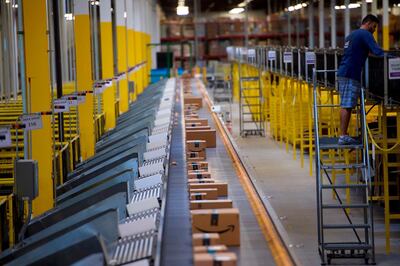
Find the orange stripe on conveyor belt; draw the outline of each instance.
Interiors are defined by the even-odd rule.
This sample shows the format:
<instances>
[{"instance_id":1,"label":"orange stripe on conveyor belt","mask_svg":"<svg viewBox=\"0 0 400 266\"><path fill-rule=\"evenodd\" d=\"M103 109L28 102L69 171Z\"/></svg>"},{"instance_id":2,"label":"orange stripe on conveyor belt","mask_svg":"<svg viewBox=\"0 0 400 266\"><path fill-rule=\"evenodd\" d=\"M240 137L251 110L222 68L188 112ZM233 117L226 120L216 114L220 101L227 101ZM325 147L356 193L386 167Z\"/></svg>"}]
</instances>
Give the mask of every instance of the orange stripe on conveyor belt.
<instances>
[{"instance_id":1,"label":"orange stripe on conveyor belt","mask_svg":"<svg viewBox=\"0 0 400 266\"><path fill-rule=\"evenodd\" d=\"M210 99L203 86L197 86L202 94L219 132L224 143L225 147L233 162L239 179L249 201L261 229L270 249L274 259L277 265L293 265L295 264L281 238L275 228L274 224L266 210L264 205L251 181L249 176L238 155L227 135L216 113L211 111L212 104Z\"/></svg>"}]
</instances>

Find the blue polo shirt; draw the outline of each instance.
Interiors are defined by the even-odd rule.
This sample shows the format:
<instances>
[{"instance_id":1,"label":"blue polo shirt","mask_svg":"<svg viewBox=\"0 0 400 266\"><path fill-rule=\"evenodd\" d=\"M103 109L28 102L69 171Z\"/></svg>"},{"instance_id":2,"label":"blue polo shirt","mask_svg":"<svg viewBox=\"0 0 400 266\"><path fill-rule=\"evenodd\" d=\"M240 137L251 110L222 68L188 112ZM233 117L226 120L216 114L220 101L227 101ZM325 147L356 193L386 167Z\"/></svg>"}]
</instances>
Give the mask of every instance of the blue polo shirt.
<instances>
[{"instance_id":1,"label":"blue polo shirt","mask_svg":"<svg viewBox=\"0 0 400 266\"><path fill-rule=\"evenodd\" d=\"M383 50L379 47L372 35L368 30L361 29L357 29L347 36L345 40L344 53L338 69L338 77L344 77L359 81L360 83L361 77L361 72L369 53L371 53L377 56L383 56L384 54Z\"/></svg>"}]
</instances>

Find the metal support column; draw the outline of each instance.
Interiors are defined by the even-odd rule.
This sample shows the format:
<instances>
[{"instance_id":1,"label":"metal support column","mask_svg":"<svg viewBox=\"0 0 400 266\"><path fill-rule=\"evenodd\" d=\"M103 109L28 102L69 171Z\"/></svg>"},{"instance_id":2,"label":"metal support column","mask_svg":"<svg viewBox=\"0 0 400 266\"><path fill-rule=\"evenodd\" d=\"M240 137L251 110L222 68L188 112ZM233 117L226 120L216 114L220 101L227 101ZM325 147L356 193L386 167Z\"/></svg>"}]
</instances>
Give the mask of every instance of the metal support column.
<instances>
[{"instance_id":1,"label":"metal support column","mask_svg":"<svg viewBox=\"0 0 400 266\"><path fill-rule=\"evenodd\" d=\"M310 49L314 49L314 8L313 1L311 1L308 7L308 15L309 33L309 43L308 45Z\"/></svg>"},{"instance_id":2,"label":"metal support column","mask_svg":"<svg viewBox=\"0 0 400 266\"><path fill-rule=\"evenodd\" d=\"M383 20L382 27L383 25L382 34L383 44L382 48L385 50L389 50L390 46L389 39L389 0L382 0L383 18Z\"/></svg>"},{"instance_id":3,"label":"metal support column","mask_svg":"<svg viewBox=\"0 0 400 266\"><path fill-rule=\"evenodd\" d=\"M371 10L372 14L377 15L377 4L378 0L373 0L373 2L371 4ZM374 33L374 37L377 42L378 40L378 31L377 29Z\"/></svg>"},{"instance_id":4,"label":"metal support column","mask_svg":"<svg viewBox=\"0 0 400 266\"><path fill-rule=\"evenodd\" d=\"M291 40L291 36L292 32L291 27L291 11L289 11L287 12L288 18L288 46L290 47L292 45ZM287 1L288 6L290 6L290 0Z\"/></svg>"},{"instance_id":5,"label":"metal support column","mask_svg":"<svg viewBox=\"0 0 400 266\"><path fill-rule=\"evenodd\" d=\"M345 37L347 37L350 33L350 10L349 8L350 0L345 0L345 7L346 5L345 14Z\"/></svg>"},{"instance_id":6,"label":"metal support column","mask_svg":"<svg viewBox=\"0 0 400 266\"><path fill-rule=\"evenodd\" d=\"M325 34L324 17L324 0L319 0L319 37L319 48L324 48L325 44L325 39L324 32Z\"/></svg>"},{"instance_id":7,"label":"metal support column","mask_svg":"<svg viewBox=\"0 0 400 266\"><path fill-rule=\"evenodd\" d=\"M331 0L330 5L331 23L331 47L335 49L337 46L336 35L337 37L336 22L336 9L335 11L336 0Z\"/></svg>"},{"instance_id":8,"label":"metal support column","mask_svg":"<svg viewBox=\"0 0 400 266\"><path fill-rule=\"evenodd\" d=\"M362 16L361 20L362 19L367 15L367 2L366 0L362 0L361 9L361 18Z\"/></svg>"}]
</instances>

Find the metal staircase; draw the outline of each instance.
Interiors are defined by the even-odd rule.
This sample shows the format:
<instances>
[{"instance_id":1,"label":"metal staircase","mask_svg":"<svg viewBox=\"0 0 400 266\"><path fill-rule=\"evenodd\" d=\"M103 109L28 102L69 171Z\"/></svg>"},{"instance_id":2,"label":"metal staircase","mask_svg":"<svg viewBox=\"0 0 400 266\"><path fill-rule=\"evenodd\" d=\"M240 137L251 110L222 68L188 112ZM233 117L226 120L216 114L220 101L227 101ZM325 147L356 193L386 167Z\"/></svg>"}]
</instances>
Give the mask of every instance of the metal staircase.
<instances>
[{"instance_id":1,"label":"metal staircase","mask_svg":"<svg viewBox=\"0 0 400 266\"><path fill-rule=\"evenodd\" d=\"M322 265L330 264L332 259L363 259L366 264L375 264L374 228L373 219L373 207L369 197L371 189L370 166L368 150L368 138L366 124L366 118L364 102L364 90L361 88L360 103L355 109L359 131L359 144L351 145L338 145L338 138L328 137L323 137L322 131L319 127L319 114L323 108L332 108L337 106L321 104L318 100L317 83L317 73L336 72L332 70L317 70L313 69L313 109L314 119L315 153L317 205L318 247ZM351 170L358 174L355 182L333 183L332 172L345 169ZM354 155L355 160L337 164L325 159L328 151L336 154L348 152ZM343 192L351 192L351 201L347 198L343 199ZM342 217L342 222L336 222Z\"/></svg>"},{"instance_id":2,"label":"metal staircase","mask_svg":"<svg viewBox=\"0 0 400 266\"><path fill-rule=\"evenodd\" d=\"M260 71L261 70L257 69L258 75L249 75L246 67L239 63L239 84L240 92L239 96L240 112L240 136L245 137L251 135L265 136L265 117L263 111L264 98L262 93L261 84Z\"/></svg>"}]
</instances>

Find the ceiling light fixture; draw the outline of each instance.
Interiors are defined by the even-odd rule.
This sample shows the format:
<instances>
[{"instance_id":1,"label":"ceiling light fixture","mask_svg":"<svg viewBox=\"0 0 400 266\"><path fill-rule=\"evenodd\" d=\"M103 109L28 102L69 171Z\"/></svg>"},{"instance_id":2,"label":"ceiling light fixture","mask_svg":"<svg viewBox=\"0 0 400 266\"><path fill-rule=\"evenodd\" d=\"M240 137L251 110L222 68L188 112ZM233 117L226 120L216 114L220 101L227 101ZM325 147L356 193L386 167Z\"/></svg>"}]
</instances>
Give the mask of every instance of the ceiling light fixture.
<instances>
[{"instance_id":1,"label":"ceiling light fixture","mask_svg":"<svg viewBox=\"0 0 400 266\"><path fill-rule=\"evenodd\" d=\"M243 12L244 12L244 8L240 7L236 7L238 8L234 8L229 11L229 14L239 14Z\"/></svg>"},{"instance_id":2,"label":"ceiling light fixture","mask_svg":"<svg viewBox=\"0 0 400 266\"><path fill-rule=\"evenodd\" d=\"M185 5L185 1L183 0L179 0L178 3L176 10L177 11L177 15L182 16L188 15L189 13L189 7Z\"/></svg>"}]
</instances>

